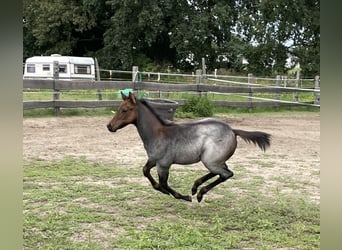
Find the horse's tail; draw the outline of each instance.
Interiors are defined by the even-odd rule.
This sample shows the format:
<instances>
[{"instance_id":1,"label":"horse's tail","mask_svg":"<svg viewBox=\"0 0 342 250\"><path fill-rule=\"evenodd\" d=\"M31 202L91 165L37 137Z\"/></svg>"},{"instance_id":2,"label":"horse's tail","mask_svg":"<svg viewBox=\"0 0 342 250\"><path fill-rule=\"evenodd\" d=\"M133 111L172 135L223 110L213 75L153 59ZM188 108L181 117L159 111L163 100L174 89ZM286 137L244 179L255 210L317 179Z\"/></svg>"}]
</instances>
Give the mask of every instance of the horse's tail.
<instances>
[{"instance_id":1,"label":"horse's tail","mask_svg":"<svg viewBox=\"0 0 342 250\"><path fill-rule=\"evenodd\" d=\"M270 146L270 142L271 136L270 134L258 131L254 131L252 132L241 130L237 130L233 129L233 133L234 132L236 136L240 136L243 140L249 143L252 142L255 144L257 144L263 151L267 150L265 149Z\"/></svg>"}]
</instances>

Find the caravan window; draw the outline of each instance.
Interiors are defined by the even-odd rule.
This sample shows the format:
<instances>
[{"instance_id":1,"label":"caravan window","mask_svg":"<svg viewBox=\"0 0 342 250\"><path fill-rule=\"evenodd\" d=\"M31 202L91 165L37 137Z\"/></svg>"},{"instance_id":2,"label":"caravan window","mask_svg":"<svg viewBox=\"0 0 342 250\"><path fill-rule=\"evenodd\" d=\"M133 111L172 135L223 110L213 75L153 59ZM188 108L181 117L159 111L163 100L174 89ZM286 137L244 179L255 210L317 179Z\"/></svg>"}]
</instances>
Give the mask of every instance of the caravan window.
<instances>
[{"instance_id":1,"label":"caravan window","mask_svg":"<svg viewBox=\"0 0 342 250\"><path fill-rule=\"evenodd\" d=\"M27 64L27 72L30 73L35 73L35 64Z\"/></svg>"},{"instance_id":2,"label":"caravan window","mask_svg":"<svg viewBox=\"0 0 342 250\"><path fill-rule=\"evenodd\" d=\"M91 74L91 69L90 65L75 65L74 68L75 74Z\"/></svg>"},{"instance_id":3,"label":"caravan window","mask_svg":"<svg viewBox=\"0 0 342 250\"><path fill-rule=\"evenodd\" d=\"M60 65L59 66L59 73L67 73L67 65L62 64Z\"/></svg>"},{"instance_id":4,"label":"caravan window","mask_svg":"<svg viewBox=\"0 0 342 250\"><path fill-rule=\"evenodd\" d=\"M50 65L48 64L43 64L43 71L50 71Z\"/></svg>"}]
</instances>

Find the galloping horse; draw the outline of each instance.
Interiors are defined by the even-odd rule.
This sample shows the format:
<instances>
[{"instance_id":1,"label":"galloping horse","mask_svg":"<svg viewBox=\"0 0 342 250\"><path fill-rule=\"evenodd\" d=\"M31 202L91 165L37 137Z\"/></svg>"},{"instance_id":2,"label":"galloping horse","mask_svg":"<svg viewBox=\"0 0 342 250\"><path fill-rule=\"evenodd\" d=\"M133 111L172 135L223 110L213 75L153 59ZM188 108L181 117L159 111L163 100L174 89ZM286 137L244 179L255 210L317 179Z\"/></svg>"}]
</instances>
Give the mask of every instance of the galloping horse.
<instances>
[{"instance_id":1,"label":"galloping horse","mask_svg":"<svg viewBox=\"0 0 342 250\"><path fill-rule=\"evenodd\" d=\"M143 169L144 176L148 178L154 189L166 194L171 194L177 199L182 199L188 201L192 201L191 196L178 193L168 185L169 169L172 164L191 164L201 161L209 171L209 173L196 180L192 187L192 195L196 194L199 186L210 179L217 175L220 176L215 181L201 188L197 195L198 202L201 202L203 195L217 185L225 181L233 176L233 172L229 169L225 162L233 155L237 146L237 141L236 137L239 136L246 141L256 144L264 151L270 146L270 141L271 135L266 133L257 131L251 132L233 129L227 124L218 120L212 119L206 119L198 121L186 123L176 123L163 120L144 99L139 100L130 92L128 97L121 92L123 100L118 110L112 120L108 123L107 127L110 132L115 132L129 124L135 125L142 140L148 156L148 159ZM159 183L150 175L150 170L157 165L157 171L159 179Z\"/></svg>"}]
</instances>

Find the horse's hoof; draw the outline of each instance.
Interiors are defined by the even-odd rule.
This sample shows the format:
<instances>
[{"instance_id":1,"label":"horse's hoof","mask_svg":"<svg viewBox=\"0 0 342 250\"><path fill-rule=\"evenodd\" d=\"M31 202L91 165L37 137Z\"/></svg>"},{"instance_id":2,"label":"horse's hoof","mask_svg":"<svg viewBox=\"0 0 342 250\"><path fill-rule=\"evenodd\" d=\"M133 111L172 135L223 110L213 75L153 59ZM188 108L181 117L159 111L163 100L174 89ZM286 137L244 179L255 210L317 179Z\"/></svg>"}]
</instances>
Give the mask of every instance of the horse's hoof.
<instances>
[{"instance_id":1,"label":"horse's hoof","mask_svg":"<svg viewBox=\"0 0 342 250\"><path fill-rule=\"evenodd\" d=\"M198 203L199 202L201 202L203 198L203 196L200 192L197 196Z\"/></svg>"},{"instance_id":2,"label":"horse's hoof","mask_svg":"<svg viewBox=\"0 0 342 250\"><path fill-rule=\"evenodd\" d=\"M190 196L184 196L183 200L184 199L186 201L192 202L192 197Z\"/></svg>"}]
</instances>

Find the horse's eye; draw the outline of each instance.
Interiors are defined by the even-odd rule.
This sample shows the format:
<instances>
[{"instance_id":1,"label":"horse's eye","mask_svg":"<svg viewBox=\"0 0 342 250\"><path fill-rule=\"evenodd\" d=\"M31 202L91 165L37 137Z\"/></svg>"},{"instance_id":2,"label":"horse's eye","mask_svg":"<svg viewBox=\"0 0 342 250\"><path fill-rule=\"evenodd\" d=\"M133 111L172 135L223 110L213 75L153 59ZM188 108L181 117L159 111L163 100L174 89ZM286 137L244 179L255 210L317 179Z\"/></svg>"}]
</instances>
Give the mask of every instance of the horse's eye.
<instances>
[{"instance_id":1,"label":"horse's eye","mask_svg":"<svg viewBox=\"0 0 342 250\"><path fill-rule=\"evenodd\" d=\"M125 113L129 110L127 109L122 109L122 112Z\"/></svg>"}]
</instances>

